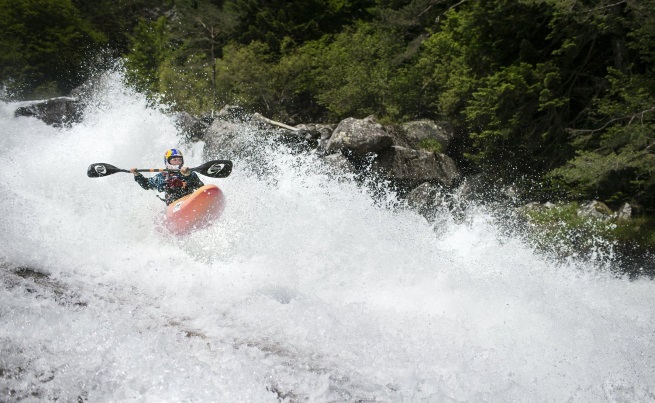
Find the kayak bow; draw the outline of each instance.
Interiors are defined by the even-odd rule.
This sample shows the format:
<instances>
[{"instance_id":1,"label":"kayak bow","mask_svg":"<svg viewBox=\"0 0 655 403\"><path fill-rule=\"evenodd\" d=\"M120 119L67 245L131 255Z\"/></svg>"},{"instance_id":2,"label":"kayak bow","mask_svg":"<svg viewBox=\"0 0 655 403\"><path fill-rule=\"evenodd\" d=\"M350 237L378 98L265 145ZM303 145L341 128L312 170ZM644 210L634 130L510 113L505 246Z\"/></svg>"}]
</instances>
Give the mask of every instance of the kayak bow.
<instances>
[{"instance_id":1,"label":"kayak bow","mask_svg":"<svg viewBox=\"0 0 655 403\"><path fill-rule=\"evenodd\" d=\"M183 197L175 201L168 206L166 210L166 227L172 232L176 234L186 234L209 225L215 220L219 218L225 207L225 198L220 188L213 184L209 184L201 187L191 194Z\"/></svg>"}]
</instances>

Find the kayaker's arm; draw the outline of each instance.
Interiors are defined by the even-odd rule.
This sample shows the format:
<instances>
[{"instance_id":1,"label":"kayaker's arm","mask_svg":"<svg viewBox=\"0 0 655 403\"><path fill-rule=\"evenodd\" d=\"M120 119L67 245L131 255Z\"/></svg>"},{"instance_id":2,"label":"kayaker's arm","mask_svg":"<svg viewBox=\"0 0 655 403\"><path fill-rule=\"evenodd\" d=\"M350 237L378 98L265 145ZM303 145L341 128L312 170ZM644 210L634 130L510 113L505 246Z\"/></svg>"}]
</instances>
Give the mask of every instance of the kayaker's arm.
<instances>
[{"instance_id":1,"label":"kayaker's arm","mask_svg":"<svg viewBox=\"0 0 655 403\"><path fill-rule=\"evenodd\" d=\"M204 184L200 179L198 175L194 172L190 172L192 173L187 181L188 185L191 189L196 189L201 187L205 185Z\"/></svg>"},{"instance_id":2,"label":"kayaker's arm","mask_svg":"<svg viewBox=\"0 0 655 403\"><path fill-rule=\"evenodd\" d=\"M190 189L196 189L204 186L204 184L199 177L195 172L191 171L189 167L184 166L180 169L180 173L185 177L186 177L185 181L187 185Z\"/></svg>"},{"instance_id":3,"label":"kayaker's arm","mask_svg":"<svg viewBox=\"0 0 655 403\"><path fill-rule=\"evenodd\" d=\"M144 177L141 173L137 172L135 168L129 169L134 175L135 180L143 189L148 190L155 189L160 192L164 191L164 182L163 178L161 174L155 175L154 177L148 178Z\"/></svg>"},{"instance_id":4,"label":"kayaker's arm","mask_svg":"<svg viewBox=\"0 0 655 403\"><path fill-rule=\"evenodd\" d=\"M143 188L146 190L148 190L152 189L151 184L150 186L149 180L139 173L136 173L134 177L135 181Z\"/></svg>"}]
</instances>

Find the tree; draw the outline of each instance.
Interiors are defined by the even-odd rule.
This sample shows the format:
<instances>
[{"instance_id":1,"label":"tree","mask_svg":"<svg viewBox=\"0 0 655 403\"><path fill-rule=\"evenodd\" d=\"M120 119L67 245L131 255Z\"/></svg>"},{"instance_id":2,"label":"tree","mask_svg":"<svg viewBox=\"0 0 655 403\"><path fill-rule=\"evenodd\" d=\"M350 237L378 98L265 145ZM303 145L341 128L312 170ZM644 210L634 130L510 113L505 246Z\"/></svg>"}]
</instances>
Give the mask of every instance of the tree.
<instances>
[{"instance_id":1,"label":"tree","mask_svg":"<svg viewBox=\"0 0 655 403\"><path fill-rule=\"evenodd\" d=\"M129 52L125 58L125 64L127 68L127 78L129 83L135 86L135 88L148 94L153 94L160 91L160 66L167 61L171 54L169 39L169 31L166 17L161 17L154 22L150 22L143 19L139 21L131 37L131 47Z\"/></svg>"},{"instance_id":2,"label":"tree","mask_svg":"<svg viewBox=\"0 0 655 403\"><path fill-rule=\"evenodd\" d=\"M239 16L238 33L238 41L244 45L256 40L267 44L272 52L279 52L284 44L295 47L311 40L316 40L325 34L337 33L345 26L359 19L369 17L366 7L374 5L372 0L226 0L224 8L229 11Z\"/></svg>"},{"instance_id":3,"label":"tree","mask_svg":"<svg viewBox=\"0 0 655 403\"><path fill-rule=\"evenodd\" d=\"M0 0L0 80L10 93L17 97L39 97L61 95L82 83L87 76L95 51L106 43L105 37L88 24L69 0Z\"/></svg>"},{"instance_id":4,"label":"tree","mask_svg":"<svg viewBox=\"0 0 655 403\"><path fill-rule=\"evenodd\" d=\"M270 50L265 43L254 41L249 46L229 45L223 49L223 58L217 61L216 75L217 91L220 101L226 104L238 104L248 109L259 111L271 115L276 115L279 98L275 84L275 64L270 54Z\"/></svg>"},{"instance_id":5,"label":"tree","mask_svg":"<svg viewBox=\"0 0 655 403\"><path fill-rule=\"evenodd\" d=\"M222 56L222 49L228 43L230 36L234 34L237 21L237 16L210 2L196 2L189 8L179 10L179 22L172 26L171 35L171 41L176 44L174 54L172 55L173 63L182 68L195 71L196 75L210 81L204 86L210 88L209 110L218 107L218 101L216 89L216 69L217 59ZM211 72L207 74L199 72L210 70ZM171 89L167 87L167 91Z\"/></svg>"}]
</instances>

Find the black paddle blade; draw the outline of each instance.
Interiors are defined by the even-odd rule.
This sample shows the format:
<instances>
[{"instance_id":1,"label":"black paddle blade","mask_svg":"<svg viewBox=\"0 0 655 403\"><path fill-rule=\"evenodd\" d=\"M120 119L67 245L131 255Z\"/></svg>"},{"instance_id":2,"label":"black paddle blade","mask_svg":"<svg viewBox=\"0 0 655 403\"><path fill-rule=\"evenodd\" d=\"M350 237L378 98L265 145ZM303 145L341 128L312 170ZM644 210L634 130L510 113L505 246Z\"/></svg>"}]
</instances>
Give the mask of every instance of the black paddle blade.
<instances>
[{"instance_id":1,"label":"black paddle blade","mask_svg":"<svg viewBox=\"0 0 655 403\"><path fill-rule=\"evenodd\" d=\"M233 165L232 161L226 160L213 160L191 169L193 171L209 177L216 178L224 178L230 175Z\"/></svg>"},{"instance_id":2,"label":"black paddle blade","mask_svg":"<svg viewBox=\"0 0 655 403\"><path fill-rule=\"evenodd\" d=\"M87 170L87 176L91 178L107 176L119 172L129 172L129 171L121 169L109 164L105 163L96 163L90 165Z\"/></svg>"}]
</instances>

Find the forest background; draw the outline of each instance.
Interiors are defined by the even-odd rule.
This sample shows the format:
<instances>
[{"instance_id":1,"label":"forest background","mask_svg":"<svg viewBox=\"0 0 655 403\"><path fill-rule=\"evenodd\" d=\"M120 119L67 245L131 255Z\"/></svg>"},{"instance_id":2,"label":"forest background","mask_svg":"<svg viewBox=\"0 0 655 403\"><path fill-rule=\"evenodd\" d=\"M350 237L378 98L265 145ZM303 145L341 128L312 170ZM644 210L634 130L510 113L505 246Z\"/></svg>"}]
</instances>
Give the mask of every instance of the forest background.
<instances>
[{"instance_id":1,"label":"forest background","mask_svg":"<svg viewBox=\"0 0 655 403\"><path fill-rule=\"evenodd\" d=\"M647 237L646 242L655 245L655 59L655 0L143 0L0 0L0 80L3 98L11 100L43 98L64 95L97 72L122 60L128 83L153 99L198 116L209 115L231 103L290 124L305 122L337 122L344 118L374 115L383 122L395 123L426 118L452 123L458 136L449 153L466 173L493 173L489 176L514 186L531 200L599 200L614 208L629 202L639 217L630 236Z\"/></svg>"}]
</instances>

